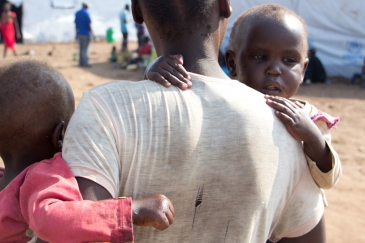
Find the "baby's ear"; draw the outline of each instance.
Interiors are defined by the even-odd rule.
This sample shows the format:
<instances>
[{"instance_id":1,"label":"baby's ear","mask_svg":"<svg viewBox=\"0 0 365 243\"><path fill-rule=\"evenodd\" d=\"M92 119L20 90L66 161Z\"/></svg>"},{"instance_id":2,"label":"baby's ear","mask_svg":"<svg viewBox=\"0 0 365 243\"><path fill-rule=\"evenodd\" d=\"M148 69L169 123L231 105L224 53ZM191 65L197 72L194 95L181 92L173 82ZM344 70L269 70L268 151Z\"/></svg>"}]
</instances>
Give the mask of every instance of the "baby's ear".
<instances>
[{"instance_id":1,"label":"baby's ear","mask_svg":"<svg viewBox=\"0 0 365 243\"><path fill-rule=\"evenodd\" d=\"M60 121L62 122L59 122L53 131L52 136L52 142L53 146L58 150L56 151L60 151L62 150L63 140L65 132L65 125L64 121Z\"/></svg>"},{"instance_id":2,"label":"baby's ear","mask_svg":"<svg viewBox=\"0 0 365 243\"><path fill-rule=\"evenodd\" d=\"M229 75L232 77L236 77L237 76L237 72L235 60L235 56L233 51L231 50L227 50L225 54L225 59L228 71L229 71Z\"/></svg>"}]
</instances>

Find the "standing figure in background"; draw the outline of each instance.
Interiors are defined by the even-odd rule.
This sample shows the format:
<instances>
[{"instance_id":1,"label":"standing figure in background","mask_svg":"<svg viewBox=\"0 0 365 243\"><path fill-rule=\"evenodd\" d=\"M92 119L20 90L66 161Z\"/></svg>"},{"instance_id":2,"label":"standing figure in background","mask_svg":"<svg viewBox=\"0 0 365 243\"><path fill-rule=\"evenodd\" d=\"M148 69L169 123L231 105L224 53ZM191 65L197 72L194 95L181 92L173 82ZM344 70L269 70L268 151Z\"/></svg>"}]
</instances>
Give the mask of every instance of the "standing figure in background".
<instances>
[{"instance_id":1,"label":"standing figure in background","mask_svg":"<svg viewBox=\"0 0 365 243\"><path fill-rule=\"evenodd\" d=\"M363 64L361 73L355 73L352 78L351 80L351 84L356 84L354 83L358 80L361 80L361 87L365 88L365 59L364 57L364 62Z\"/></svg>"},{"instance_id":2,"label":"standing figure in background","mask_svg":"<svg viewBox=\"0 0 365 243\"><path fill-rule=\"evenodd\" d=\"M141 46L142 38L143 37L145 36L146 28L144 24L145 23L141 24L135 23L135 26L137 30L138 48L139 47Z\"/></svg>"},{"instance_id":3,"label":"standing figure in background","mask_svg":"<svg viewBox=\"0 0 365 243\"><path fill-rule=\"evenodd\" d=\"M322 63L316 55L316 50L312 48L311 48L308 53L309 58L309 62L306 70L304 79L304 83L308 84L315 83L325 83L327 78L326 72L324 68Z\"/></svg>"},{"instance_id":4,"label":"standing figure in background","mask_svg":"<svg viewBox=\"0 0 365 243\"><path fill-rule=\"evenodd\" d=\"M5 3L3 7L3 11L1 15L1 31L4 44L4 56L5 58L6 54L8 48L12 50L15 56L17 55L15 47L15 33L17 38L21 37L16 15L15 13L11 11L11 4L7 2L8 3Z\"/></svg>"},{"instance_id":5,"label":"standing figure in background","mask_svg":"<svg viewBox=\"0 0 365 243\"><path fill-rule=\"evenodd\" d=\"M122 49L123 51L127 50L128 38L128 26L127 26L130 19L130 9L129 5L126 5L124 10L122 12L120 17L121 25L121 30L123 38L122 45Z\"/></svg>"},{"instance_id":6,"label":"standing figure in background","mask_svg":"<svg viewBox=\"0 0 365 243\"><path fill-rule=\"evenodd\" d=\"M88 5L85 1L83 4L82 2L82 9L77 12L75 16L76 34L76 39L78 40L79 44L79 66L82 67L90 67L90 64L88 62L88 48L91 38L92 34L93 36L91 25L91 20L90 16L88 12Z\"/></svg>"}]
</instances>

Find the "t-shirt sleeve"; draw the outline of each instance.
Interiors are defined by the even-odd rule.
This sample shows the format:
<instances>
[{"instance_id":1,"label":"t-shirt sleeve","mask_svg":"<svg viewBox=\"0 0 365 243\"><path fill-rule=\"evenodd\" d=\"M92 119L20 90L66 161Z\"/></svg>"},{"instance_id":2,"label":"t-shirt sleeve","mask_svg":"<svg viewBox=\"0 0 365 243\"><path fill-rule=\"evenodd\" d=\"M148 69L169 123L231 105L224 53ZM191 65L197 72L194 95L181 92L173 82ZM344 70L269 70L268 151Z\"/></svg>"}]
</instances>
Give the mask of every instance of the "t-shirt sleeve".
<instances>
[{"instance_id":1,"label":"t-shirt sleeve","mask_svg":"<svg viewBox=\"0 0 365 243\"><path fill-rule=\"evenodd\" d=\"M131 198L112 199L99 201L83 201L76 180L66 164L58 154L53 161L42 162L38 164L28 172L24 181L20 189L19 197L19 201L22 214L32 230L41 238L49 242L56 242L62 239L66 242L89 242L93 241L108 242L133 242L133 233L131 205Z\"/></svg>"},{"instance_id":2,"label":"t-shirt sleeve","mask_svg":"<svg viewBox=\"0 0 365 243\"><path fill-rule=\"evenodd\" d=\"M292 238L301 236L311 231L318 223L323 216L324 208L323 199L320 190L313 180L311 175L308 169L306 169L303 174L293 193L291 194L290 199L283 210L279 219L271 231L270 237L270 241L275 242L283 238Z\"/></svg>"},{"instance_id":3,"label":"t-shirt sleeve","mask_svg":"<svg viewBox=\"0 0 365 243\"><path fill-rule=\"evenodd\" d=\"M114 197L118 197L120 172L120 162L117 144L118 138L114 128L112 119L105 105L98 101L89 91L84 94L77 109L72 117L67 129L64 140L63 153L63 157L76 177L80 177L88 179L102 186Z\"/></svg>"}]
</instances>

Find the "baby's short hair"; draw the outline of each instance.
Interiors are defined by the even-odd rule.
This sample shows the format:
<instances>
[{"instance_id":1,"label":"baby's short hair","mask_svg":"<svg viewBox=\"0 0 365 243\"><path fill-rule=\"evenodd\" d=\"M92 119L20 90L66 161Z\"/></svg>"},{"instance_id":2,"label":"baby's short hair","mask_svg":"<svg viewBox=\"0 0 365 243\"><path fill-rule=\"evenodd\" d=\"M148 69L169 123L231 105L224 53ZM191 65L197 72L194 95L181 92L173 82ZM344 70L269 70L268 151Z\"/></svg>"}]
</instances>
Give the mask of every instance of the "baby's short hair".
<instances>
[{"instance_id":1,"label":"baby's short hair","mask_svg":"<svg viewBox=\"0 0 365 243\"><path fill-rule=\"evenodd\" d=\"M148 12L148 18L151 18L159 26L158 30L160 35L164 37L166 40L173 41L182 36L182 34L193 34L197 29L199 30L206 25L207 30L207 34L213 31L209 22L214 1L215 0L142 0L142 3Z\"/></svg>"},{"instance_id":2,"label":"baby's short hair","mask_svg":"<svg viewBox=\"0 0 365 243\"><path fill-rule=\"evenodd\" d=\"M296 18L302 23L304 31L303 40L305 47L306 53L308 49L307 38L307 27L305 22L298 14L291 10L283 6L274 4L265 4L263 5L259 5L251 8L242 14L235 22L231 31L229 47L233 51L237 49L238 42L236 40L238 33L244 29L246 34L249 29L251 25L257 21L262 20L268 20L273 21L279 23L283 20L284 15L287 14L291 15Z\"/></svg>"},{"instance_id":3,"label":"baby's short hair","mask_svg":"<svg viewBox=\"0 0 365 243\"><path fill-rule=\"evenodd\" d=\"M72 114L74 107L74 99L72 91L69 85L62 75L57 71L44 62L30 58L22 57L21 58L9 59L0 63L0 109L2 113L0 117L0 125L6 126L15 133L20 134L25 133L25 131L40 127L51 130L61 121L68 122Z\"/></svg>"}]
</instances>

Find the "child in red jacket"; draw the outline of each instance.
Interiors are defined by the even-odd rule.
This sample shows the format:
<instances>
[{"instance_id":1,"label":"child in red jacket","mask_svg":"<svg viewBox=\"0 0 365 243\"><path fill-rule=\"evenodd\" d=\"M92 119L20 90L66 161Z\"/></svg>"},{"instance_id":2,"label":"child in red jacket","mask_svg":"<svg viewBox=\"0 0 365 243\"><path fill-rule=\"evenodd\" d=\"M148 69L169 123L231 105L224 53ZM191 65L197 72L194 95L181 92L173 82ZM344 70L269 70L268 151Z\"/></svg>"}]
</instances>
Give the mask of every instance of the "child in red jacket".
<instances>
[{"instance_id":1,"label":"child in red jacket","mask_svg":"<svg viewBox=\"0 0 365 243\"><path fill-rule=\"evenodd\" d=\"M0 155L4 162L6 169L0 181L0 242L28 242L33 233L43 240L51 242L133 242L133 228L132 223L141 226L152 226L161 230L166 228L173 222L174 210L170 201L163 195L154 195L150 197L136 200L129 198L110 199L96 202L88 201L83 201L75 178L61 156L62 141L66 126L74 110L74 99L72 91L66 80L54 69L41 62L23 58L19 60L9 62L0 66L0 106L1 110L0 123Z\"/></svg>"}]
</instances>

